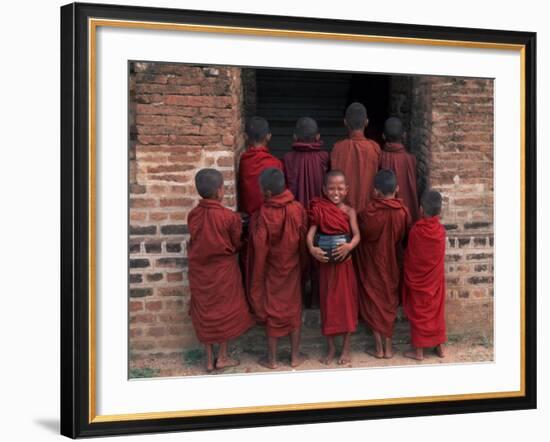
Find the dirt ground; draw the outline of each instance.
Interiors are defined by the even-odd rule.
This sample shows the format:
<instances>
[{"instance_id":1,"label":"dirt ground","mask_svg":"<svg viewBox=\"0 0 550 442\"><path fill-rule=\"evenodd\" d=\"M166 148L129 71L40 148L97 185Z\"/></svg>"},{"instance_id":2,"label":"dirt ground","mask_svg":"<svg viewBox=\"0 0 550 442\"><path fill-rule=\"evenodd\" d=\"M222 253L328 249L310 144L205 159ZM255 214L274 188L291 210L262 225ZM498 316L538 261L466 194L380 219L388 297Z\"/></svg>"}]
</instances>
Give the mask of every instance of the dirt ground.
<instances>
[{"instance_id":1,"label":"dirt ground","mask_svg":"<svg viewBox=\"0 0 550 442\"><path fill-rule=\"evenodd\" d=\"M485 362L493 361L493 344L483 339L475 338L455 340L450 339L446 347L447 353L445 358L439 358L432 349L426 350L424 360L418 361L405 357L403 353L410 348L408 343L395 343L394 348L395 354L392 359L377 359L365 353L366 345L372 345L372 341L352 342L352 364L338 365L336 358L331 365L325 365L318 361L325 351L322 345L307 348L304 352L308 358L304 363L295 369L291 368L289 364L290 354L288 344L282 338L279 347L279 367L275 370L271 370L258 364L257 360L265 354L265 350L257 347L251 350L244 350L238 346L230 346L230 356L240 361L239 366L215 371L207 375L212 376L223 374L247 373L277 371L318 370L345 368L394 366L434 364ZM181 355L174 356L149 357L130 361L130 378L139 378L206 375L204 352L201 348L189 349Z\"/></svg>"}]
</instances>

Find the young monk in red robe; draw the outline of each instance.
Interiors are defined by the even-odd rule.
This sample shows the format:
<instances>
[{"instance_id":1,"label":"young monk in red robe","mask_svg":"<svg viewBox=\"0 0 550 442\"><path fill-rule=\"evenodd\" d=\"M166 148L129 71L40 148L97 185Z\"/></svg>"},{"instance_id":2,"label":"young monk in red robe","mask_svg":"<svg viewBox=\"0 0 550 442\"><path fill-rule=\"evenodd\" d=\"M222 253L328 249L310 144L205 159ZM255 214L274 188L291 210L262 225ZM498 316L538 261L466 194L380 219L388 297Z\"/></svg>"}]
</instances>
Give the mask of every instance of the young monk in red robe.
<instances>
[{"instance_id":1,"label":"young monk in red robe","mask_svg":"<svg viewBox=\"0 0 550 442\"><path fill-rule=\"evenodd\" d=\"M365 137L364 131L368 123L366 108L360 103L349 104L345 114L344 123L348 131L348 138L336 143L331 153L331 168L343 171L349 184L349 190L346 201L350 205L358 212L365 208L372 197L374 177L378 171L380 152L379 144Z\"/></svg>"},{"instance_id":2,"label":"young monk in red robe","mask_svg":"<svg viewBox=\"0 0 550 442\"><path fill-rule=\"evenodd\" d=\"M363 211L358 214L361 242L357 250L356 257L357 272L359 283L359 309L361 318L373 332L375 340L375 350L367 352L377 358L393 358L392 340L394 323L396 318L399 302L400 269L398 263L398 253L410 221L410 216L407 209L401 200L394 198L398 189L395 175L392 171L384 169L378 172L374 181L375 197Z\"/></svg>"},{"instance_id":3,"label":"young monk in red robe","mask_svg":"<svg viewBox=\"0 0 550 442\"><path fill-rule=\"evenodd\" d=\"M239 166L238 188L239 194L239 210L250 215L260 208L263 202L263 196L259 186L258 180L262 171L268 168L277 168L283 170L283 166L282 162L271 154L267 146L271 138L270 128L268 123L264 118L258 117L253 117L247 123L245 128L247 141L249 147L241 156Z\"/></svg>"},{"instance_id":4,"label":"young monk in red robe","mask_svg":"<svg viewBox=\"0 0 550 442\"><path fill-rule=\"evenodd\" d=\"M222 173L213 169L202 169L197 173L195 180L197 191L202 198L197 206L188 214L188 223L190 238L187 248L189 268L188 273L191 294L190 315L198 340L206 346L207 362L206 368L207 372L217 369L238 365L240 361L229 358L227 349L228 341L239 336L251 327L254 323L245 298L237 256L241 241L242 222L239 216L222 205L224 190ZM213 344L219 344L218 356L214 358Z\"/></svg>"},{"instance_id":5,"label":"young monk in red robe","mask_svg":"<svg viewBox=\"0 0 550 442\"><path fill-rule=\"evenodd\" d=\"M260 364L271 369L277 368L277 346L278 338L290 335L291 347L291 367L296 367L304 361L304 357L299 353L302 305L301 276L306 255L305 240L307 229L307 215L301 204L295 200L291 192L286 189L284 175L279 169L270 168L263 171L260 177L260 186L264 195L264 203L255 215L251 227L250 238L253 251L254 260L250 286L250 297L253 309L258 319L266 324L266 332L268 339L268 357L260 360Z\"/></svg>"},{"instance_id":6,"label":"young monk in red robe","mask_svg":"<svg viewBox=\"0 0 550 442\"><path fill-rule=\"evenodd\" d=\"M307 117L298 119L294 132L294 141L291 152L286 153L283 159L285 173L288 187L298 201L307 209L312 198L322 196L322 191L324 175L329 169L330 156L329 152L321 150L322 144L317 123L314 119ZM319 305L319 266L317 260L312 260L308 266L306 278L310 283L310 290L305 292L305 305L309 308Z\"/></svg>"},{"instance_id":7,"label":"young monk in red robe","mask_svg":"<svg viewBox=\"0 0 550 442\"><path fill-rule=\"evenodd\" d=\"M307 244L311 255L320 262L320 304L322 328L323 335L327 336L328 350L326 356L320 361L327 365L332 362L336 351L334 341L334 336L343 335L343 345L338 364L347 364L351 362L350 342L352 333L356 330L358 314L357 297L357 284L350 253L359 243L360 237L355 210L343 203L349 189L343 173L334 169L325 175L324 192L325 196L321 198L315 198L311 201L309 210L310 226L307 237ZM331 256L334 260L329 260L329 253L321 248L315 245L315 234L330 235L351 235L350 241L341 243L330 251Z\"/></svg>"},{"instance_id":8,"label":"young monk in red robe","mask_svg":"<svg viewBox=\"0 0 550 442\"><path fill-rule=\"evenodd\" d=\"M441 194L435 191L427 191L422 198L421 210L423 217L411 229L405 254L404 267L403 302L404 310L410 324L412 346L415 348L404 355L417 360L422 360L424 356L424 348L435 347L436 353L440 358L445 356L444 344L447 340L445 318L445 307L446 289L444 269L446 235L445 228L440 224L439 216L441 212L442 202Z\"/></svg>"},{"instance_id":9,"label":"young monk in red robe","mask_svg":"<svg viewBox=\"0 0 550 442\"><path fill-rule=\"evenodd\" d=\"M413 223L419 219L419 207L416 183L417 178L416 171L416 160L415 156L408 152L403 144L403 138L404 134L403 125L400 119L395 117L390 117L385 123L383 138L385 142L380 158L380 169L387 169L391 170L395 173L399 190L397 193L397 197L402 199L404 204L408 208Z\"/></svg>"}]
</instances>

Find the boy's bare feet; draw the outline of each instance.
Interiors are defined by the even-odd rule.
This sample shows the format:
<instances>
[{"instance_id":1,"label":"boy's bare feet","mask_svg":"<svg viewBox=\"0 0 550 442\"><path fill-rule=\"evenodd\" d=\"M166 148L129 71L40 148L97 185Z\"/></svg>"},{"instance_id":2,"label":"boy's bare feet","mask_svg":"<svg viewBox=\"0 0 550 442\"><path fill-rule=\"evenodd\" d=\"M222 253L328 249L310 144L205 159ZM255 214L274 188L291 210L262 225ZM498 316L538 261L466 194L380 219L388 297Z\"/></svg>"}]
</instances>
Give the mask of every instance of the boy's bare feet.
<instances>
[{"instance_id":1,"label":"boy's bare feet","mask_svg":"<svg viewBox=\"0 0 550 442\"><path fill-rule=\"evenodd\" d=\"M415 349L404 352L404 356L418 361L422 361L423 359L423 351L424 350L416 348L418 349Z\"/></svg>"},{"instance_id":2,"label":"boy's bare feet","mask_svg":"<svg viewBox=\"0 0 550 442\"><path fill-rule=\"evenodd\" d=\"M435 352L438 357L443 358L446 356L446 350L443 344L439 344L439 345L435 347Z\"/></svg>"},{"instance_id":3,"label":"boy's bare feet","mask_svg":"<svg viewBox=\"0 0 550 442\"><path fill-rule=\"evenodd\" d=\"M325 357L320 359L320 362L325 365L330 365L335 356L335 352L334 337L332 336L328 336L327 338L327 342L328 346L327 353Z\"/></svg>"},{"instance_id":4,"label":"boy's bare feet","mask_svg":"<svg viewBox=\"0 0 550 442\"><path fill-rule=\"evenodd\" d=\"M384 353L382 349L376 350L378 349L368 349L367 348L366 353L378 359L382 359L384 357Z\"/></svg>"},{"instance_id":5,"label":"boy's bare feet","mask_svg":"<svg viewBox=\"0 0 550 442\"><path fill-rule=\"evenodd\" d=\"M215 366L213 362L209 362L211 363L207 363L206 370L207 373L210 373L214 371Z\"/></svg>"},{"instance_id":6,"label":"boy's bare feet","mask_svg":"<svg viewBox=\"0 0 550 442\"><path fill-rule=\"evenodd\" d=\"M384 344L385 349L384 350L384 358L386 359L390 359L394 357L392 341L391 337L387 337L383 340L385 341Z\"/></svg>"},{"instance_id":7,"label":"boy's bare feet","mask_svg":"<svg viewBox=\"0 0 550 442\"><path fill-rule=\"evenodd\" d=\"M308 356L302 353L298 353L297 355L292 355L291 358L290 366L293 368L296 368L308 359Z\"/></svg>"},{"instance_id":8,"label":"boy's bare feet","mask_svg":"<svg viewBox=\"0 0 550 442\"><path fill-rule=\"evenodd\" d=\"M341 365L346 365L351 363L352 362L351 357L349 350L343 350L338 360L338 364Z\"/></svg>"},{"instance_id":9,"label":"boy's bare feet","mask_svg":"<svg viewBox=\"0 0 550 442\"><path fill-rule=\"evenodd\" d=\"M236 359L232 359L228 357L226 358L218 358L215 363L216 370L217 369L222 369L237 366L240 364L240 361Z\"/></svg>"},{"instance_id":10,"label":"boy's bare feet","mask_svg":"<svg viewBox=\"0 0 550 442\"><path fill-rule=\"evenodd\" d=\"M270 369L274 369L278 368L278 365L276 361L273 361L267 358L268 357L263 357L258 360L258 363L262 366Z\"/></svg>"}]
</instances>

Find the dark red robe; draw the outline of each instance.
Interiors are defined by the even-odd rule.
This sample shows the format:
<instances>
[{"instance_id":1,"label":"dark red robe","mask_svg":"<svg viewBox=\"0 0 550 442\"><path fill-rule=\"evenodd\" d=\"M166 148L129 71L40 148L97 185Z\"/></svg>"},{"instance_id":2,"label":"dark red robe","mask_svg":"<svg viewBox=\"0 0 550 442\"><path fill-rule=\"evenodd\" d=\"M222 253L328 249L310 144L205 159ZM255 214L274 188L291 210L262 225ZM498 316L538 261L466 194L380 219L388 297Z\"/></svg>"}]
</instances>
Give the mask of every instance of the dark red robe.
<instances>
[{"instance_id":1,"label":"dark red robe","mask_svg":"<svg viewBox=\"0 0 550 442\"><path fill-rule=\"evenodd\" d=\"M398 259L402 241L406 233L410 217L408 211L400 199L390 199L374 198L364 210L358 214L358 219L361 238L360 244L356 250L356 258L357 274L359 285L359 309L361 319L373 330L386 337L391 337L399 304L400 270Z\"/></svg>"},{"instance_id":2,"label":"dark red robe","mask_svg":"<svg viewBox=\"0 0 550 442\"><path fill-rule=\"evenodd\" d=\"M189 269L188 274L191 296L190 309L189 311L196 334L200 342L208 344L223 342L237 337L253 325L254 321L249 311L244 293L237 255L240 245L242 224L239 216L216 200L202 199L197 206L188 214L188 224L190 239L187 248Z\"/></svg>"},{"instance_id":3,"label":"dark red robe","mask_svg":"<svg viewBox=\"0 0 550 442\"><path fill-rule=\"evenodd\" d=\"M322 333L327 336L353 332L356 330L358 314L357 285L352 259L337 263L320 263L320 306L322 325ZM351 234L351 230L349 216L328 199L324 198L315 198L310 202L309 215L310 224L318 226L318 232L330 235L335 234Z\"/></svg>"},{"instance_id":4,"label":"dark red robe","mask_svg":"<svg viewBox=\"0 0 550 442\"><path fill-rule=\"evenodd\" d=\"M267 147L249 147L241 156L239 166L238 189L239 210L250 215L260 208L263 202L263 196L260 189L259 182L259 177L262 171L268 168L277 168L284 171L283 163L278 159L272 155Z\"/></svg>"},{"instance_id":5,"label":"dark red robe","mask_svg":"<svg viewBox=\"0 0 550 442\"><path fill-rule=\"evenodd\" d=\"M394 171L399 189L396 196L402 199L405 205L408 209L413 223L419 219L419 205L417 191L416 159L414 155L410 154L401 143L386 143L383 148L380 158L380 169L389 169Z\"/></svg>"},{"instance_id":6,"label":"dark red robe","mask_svg":"<svg viewBox=\"0 0 550 442\"><path fill-rule=\"evenodd\" d=\"M417 347L432 347L446 342L445 305L446 293L445 274L444 269L446 234L445 229L441 224L438 216L420 219L410 230L407 247L404 258L403 297L403 305L405 313L410 323L412 346Z\"/></svg>"},{"instance_id":7,"label":"dark red robe","mask_svg":"<svg viewBox=\"0 0 550 442\"><path fill-rule=\"evenodd\" d=\"M362 131L354 131L347 138L336 143L331 153L331 169L340 170L345 174L349 189L346 201L358 212L365 208L373 196L374 182L374 178L378 170L379 165L380 149L378 143L365 137Z\"/></svg>"},{"instance_id":8,"label":"dark red robe","mask_svg":"<svg viewBox=\"0 0 550 442\"><path fill-rule=\"evenodd\" d=\"M321 196L324 176L329 168L330 153L321 150L322 142L306 143L308 142L295 142L292 146L293 151L286 153L283 159L286 181L289 189L295 197L304 207L308 207L312 198Z\"/></svg>"},{"instance_id":9,"label":"dark red robe","mask_svg":"<svg viewBox=\"0 0 550 442\"><path fill-rule=\"evenodd\" d=\"M259 320L266 323L267 336L276 337L284 336L300 328L302 305L301 277L304 260L306 255L305 240L307 232L307 217L304 209L288 189L284 192L267 200L255 215L251 226L250 239L253 261L250 278L250 301L254 312Z\"/></svg>"}]
</instances>

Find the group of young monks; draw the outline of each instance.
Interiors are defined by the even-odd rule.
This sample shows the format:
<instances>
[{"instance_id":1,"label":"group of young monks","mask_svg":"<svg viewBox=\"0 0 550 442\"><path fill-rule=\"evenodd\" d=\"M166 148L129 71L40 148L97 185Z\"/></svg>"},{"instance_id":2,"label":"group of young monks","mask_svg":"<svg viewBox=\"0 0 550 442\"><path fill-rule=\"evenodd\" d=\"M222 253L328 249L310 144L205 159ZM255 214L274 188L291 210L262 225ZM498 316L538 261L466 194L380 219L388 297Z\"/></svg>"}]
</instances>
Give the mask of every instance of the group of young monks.
<instances>
[{"instance_id":1,"label":"group of young monks","mask_svg":"<svg viewBox=\"0 0 550 442\"><path fill-rule=\"evenodd\" d=\"M444 357L446 334L444 314L445 296L444 258L445 254L445 230L439 219L443 199L437 191L426 190L419 204L416 188L416 159L405 149L403 123L393 116L385 122L383 148L363 135L368 122L365 106L353 102L346 110L344 122L348 132L347 138L335 144L330 154L323 150L317 122L310 118L300 118L296 125L292 149L281 161L270 154L268 146L271 136L268 121L259 117L250 118L246 126L248 149L240 157L238 186L240 214L222 206L224 183L222 174L214 169L201 169L194 180L201 200L188 216L190 238L188 249L191 317L198 338L206 347L206 372L239 364L228 353L227 344L257 323L265 325L268 344L267 355L258 362L271 369L278 367L277 344L279 337L290 336L291 349L290 366L297 367L308 357L300 352L300 335L304 287L310 286L310 304L320 303L321 331L327 338L327 351L321 362L331 364L336 357L335 336L343 336L338 364L351 363L350 339L361 319L374 334L374 348L366 351L378 359L393 357L392 334L400 303L410 323L412 349L404 355L419 360L423 360L425 348L434 347L438 356ZM345 235L348 239L330 250L319 247L318 236ZM213 344L220 344L216 356Z\"/></svg>"}]
</instances>

